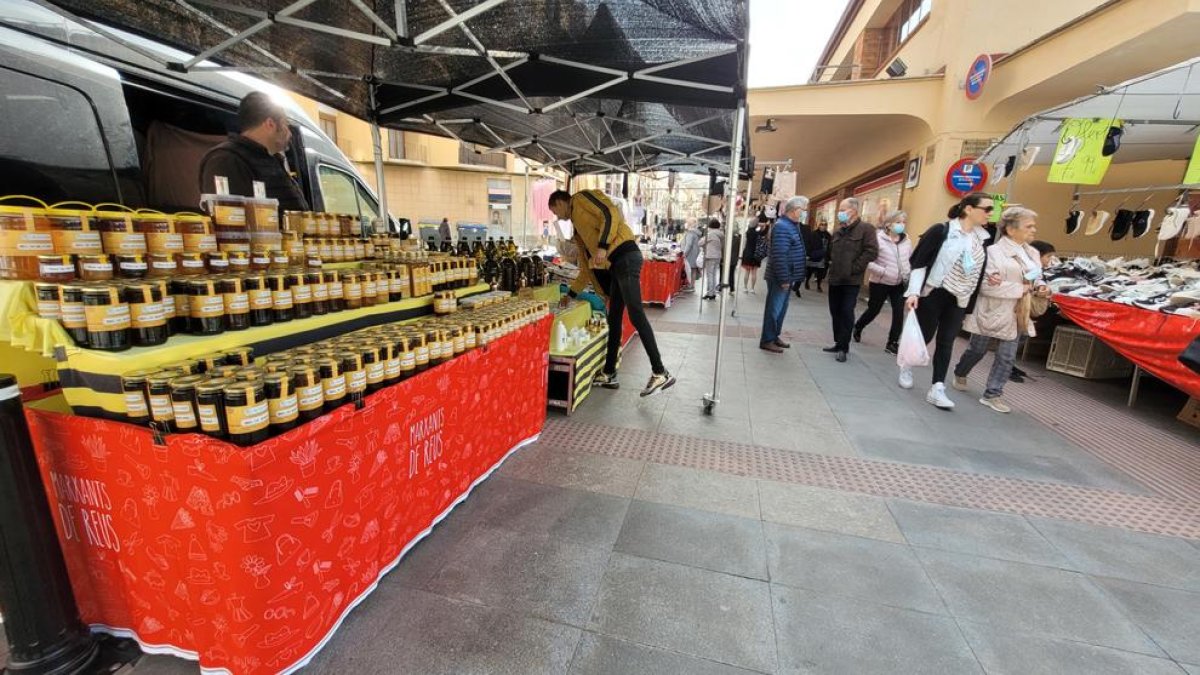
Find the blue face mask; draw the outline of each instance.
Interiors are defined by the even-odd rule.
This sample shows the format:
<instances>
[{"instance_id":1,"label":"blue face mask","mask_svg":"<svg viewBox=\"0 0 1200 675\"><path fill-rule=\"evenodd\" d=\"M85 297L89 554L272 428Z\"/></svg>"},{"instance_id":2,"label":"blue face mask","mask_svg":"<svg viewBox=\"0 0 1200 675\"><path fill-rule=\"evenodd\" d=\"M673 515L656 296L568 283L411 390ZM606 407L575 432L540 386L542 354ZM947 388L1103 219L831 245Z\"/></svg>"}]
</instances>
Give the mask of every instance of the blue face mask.
<instances>
[{"instance_id":1,"label":"blue face mask","mask_svg":"<svg viewBox=\"0 0 1200 675\"><path fill-rule=\"evenodd\" d=\"M848 223L850 219L848 212L842 211L838 211L837 215L837 219L839 223L844 224Z\"/></svg>"},{"instance_id":2,"label":"blue face mask","mask_svg":"<svg viewBox=\"0 0 1200 675\"><path fill-rule=\"evenodd\" d=\"M896 234L903 234L906 227L904 223L896 223L892 225L892 232Z\"/></svg>"}]
</instances>

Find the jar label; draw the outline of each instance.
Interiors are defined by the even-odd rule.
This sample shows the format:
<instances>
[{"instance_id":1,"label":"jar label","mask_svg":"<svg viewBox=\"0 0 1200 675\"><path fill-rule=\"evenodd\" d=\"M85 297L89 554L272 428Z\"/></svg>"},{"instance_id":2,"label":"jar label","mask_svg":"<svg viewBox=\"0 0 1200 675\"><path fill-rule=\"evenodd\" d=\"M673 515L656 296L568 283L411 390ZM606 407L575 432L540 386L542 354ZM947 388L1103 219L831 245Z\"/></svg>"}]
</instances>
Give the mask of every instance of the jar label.
<instances>
[{"instance_id":1,"label":"jar label","mask_svg":"<svg viewBox=\"0 0 1200 675\"><path fill-rule=\"evenodd\" d=\"M292 287L293 301L297 303L307 303L312 301L312 288L306 285L297 285Z\"/></svg>"},{"instance_id":2,"label":"jar label","mask_svg":"<svg viewBox=\"0 0 1200 675\"><path fill-rule=\"evenodd\" d=\"M304 249L306 256L315 257L319 256L319 248L317 244L312 242L304 244Z\"/></svg>"},{"instance_id":3,"label":"jar label","mask_svg":"<svg viewBox=\"0 0 1200 675\"><path fill-rule=\"evenodd\" d=\"M367 379L366 372L361 370L350 372L345 374L346 384L348 390L352 393L363 391L366 387Z\"/></svg>"},{"instance_id":4,"label":"jar label","mask_svg":"<svg viewBox=\"0 0 1200 675\"><path fill-rule=\"evenodd\" d=\"M147 303L133 303L130 305L131 323L133 328L152 328L161 326L165 324L166 319L161 302L151 302Z\"/></svg>"},{"instance_id":5,"label":"jar label","mask_svg":"<svg viewBox=\"0 0 1200 675\"><path fill-rule=\"evenodd\" d=\"M399 376L402 371L401 358L395 358L387 361L385 365L385 376L388 378L393 378Z\"/></svg>"},{"instance_id":6,"label":"jar label","mask_svg":"<svg viewBox=\"0 0 1200 675\"><path fill-rule=\"evenodd\" d=\"M415 352L403 352L400 361L401 369L406 371L414 369L416 365L416 359Z\"/></svg>"},{"instance_id":7,"label":"jar label","mask_svg":"<svg viewBox=\"0 0 1200 675\"><path fill-rule=\"evenodd\" d=\"M350 300L361 300L363 295L362 284L358 283L347 283L345 286L345 299Z\"/></svg>"},{"instance_id":8,"label":"jar label","mask_svg":"<svg viewBox=\"0 0 1200 675\"><path fill-rule=\"evenodd\" d=\"M143 393L139 391L124 392L124 398L126 410L126 415L130 417L145 417L150 413Z\"/></svg>"},{"instance_id":9,"label":"jar label","mask_svg":"<svg viewBox=\"0 0 1200 675\"><path fill-rule=\"evenodd\" d=\"M431 360L435 360L441 358L442 347L442 343L438 341L434 341L429 343L428 344L428 358Z\"/></svg>"},{"instance_id":10,"label":"jar label","mask_svg":"<svg viewBox=\"0 0 1200 675\"><path fill-rule=\"evenodd\" d=\"M174 295L175 312L176 316L186 317L190 316L190 297L186 295Z\"/></svg>"},{"instance_id":11,"label":"jar label","mask_svg":"<svg viewBox=\"0 0 1200 675\"><path fill-rule=\"evenodd\" d=\"M389 291L393 294L403 294L406 286L404 280L397 276L389 280Z\"/></svg>"},{"instance_id":12,"label":"jar label","mask_svg":"<svg viewBox=\"0 0 1200 675\"><path fill-rule=\"evenodd\" d=\"M256 227L267 229L269 231L279 229L279 224L278 211L270 207L255 207L254 211Z\"/></svg>"},{"instance_id":13,"label":"jar label","mask_svg":"<svg viewBox=\"0 0 1200 675\"><path fill-rule=\"evenodd\" d=\"M190 401L173 401L173 410L176 427L182 429L191 429L197 427L197 421Z\"/></svg>"},{"instance_id":14,"label":"jar label","mask_svg":"<svg viewBox=\"0 0 1200 675\"><path fill-rule=\"evenodd\" d=\"M454 348L454 353L460 353L466 350L466 343L465 336L460 335L460 336L454 338L453 342Z\"/></svg>"},{"instance_id":15,"label":"jar label","mask_svg":"<svg viewBox=\"0 0 1200 675\"><path fill-rule=\"evenodd\" d=\"M156 421L169 421L173 419L174 413L172 402L169 395L164 394L160 395L151 394L149 397L149 406L152 418Z\"/></svg>"},{"instance_id":16,"label":"jar label","mask_svg":"<svg viewBox=\"0 0 1200 675\"><path fill-rule=\"evenodd\" d=\"M115 254L120 253L144 253L148 249L145 235L141 233L115 232L104 232L102 235L103 247L105 251Z\"/></svg>"},{"instance_id":17,"label":"jar label","mask_svg":"<svg viewBox=\"0 0 1200 675\"><path fill-rule=\"evenodd\" d=\"M175 318L177 311L177 304L173 297L167 296L162 300L161 305L164 317L168 320Z\"/></svg>"},{"instance_id":18,"label":"jar label","mask_svg":"<svg viewBox=\"0 0 1200 675\"><path fill-rule=\"evenodd\" d=\"M324 401L324 396L322 384L317 384L306 387L301 387L297 389L298 405L300 410L309 411L321 407Z\"/></svg>"},{"instance_id":19,"label":"jar label","mask_svg":"<svg viewBox=\"0 0 1200 675\"><path fill-rule=\"evenodd\" d=\"M189 259L185 259L182 261L182 265L184 268L195 269L202 269L206 266L203 260Z\"/></svg>"},{"instance_id":20,"label":"jar label","mask_svg":"<svg viewBox=\"0 0 1200 675\"><path fill-rule=\"evenodd\" d=\"M333 299L344 299L344 286L342 282L333 282L328 285L329 289L329 297Z\"/></svg>"},{"instance_id":21,"label":"jar label","mask_svg":"<svg viewBox=\"0 0 1200 675\"><path fill-rule=\"evenodd\" d=\"M231 435L252 433L266 428L270 420L268 403L264 401L259 403L243 406L227 406L225 411L228 429Z\"/></svg>"},{"instance_id":22,"label":"jar label","mask_svg":"<svg viewBox=\"0 0 1200 675\"><path fill-rule=\"evenodd\" d=\"M56 252L65 255L89 255L98 254L103 251L101 233L89 231L52 231L53 247Z\"/></svg>"},{"instance_id":23,"label":"jar label","mask_svg":"<svg viewBox=\"0 0 1200 675\"><path fill-rule=\"evenodd\" d=\"M246 257L237 256L239 257L230 257L229 263L232 267L241 268L244 270L249 268L250 264L250 259Z\"/></svg>"},{"instance_id":24,"label":"jar label","mask_svg":"<svg viewBox=\"0 0 1200 675\"><path fill-rule=\"evenodd\" d=\"M441 352L442 358L451 358L455 353L455 344L453 339L441 342Z\"/></svg>"},{"instance_id":25,"label":"jar label","mask_svg":"<svg viewBox=\"0 0 1200 675\"><path fill-rule=\"evenodd\" d=\"M216 406L212 404L198 404L197 407L198 416L201 429L206 432L220 432L220 422Z\"/></svg>"},{"instance_id":26,"label":"jar label","mask_svg":"<svg viewBox=\"0 0 1200 675\"><path fill-rule=\"evenodd\" d=\"M85 306L86 325L90 330L107 331L128 329L131 325L131 316L128 304L121 303L115 305Z\"/></svg>"},{"instance_id":27,"label":"jar label","mask_svg":"<svg viewBox=\"0 0 1200 675\"><path fill-rule=\"evenodd\" d=\"M415 360L418 365L428 364L431 354L428 346L420 346L415 349Z\"/></svg>"},{"instance_id":28,"label":"jar label","mask_svg":"<svg viewBox=\"0 0 1200 675\"><path fill-rule=\"evenodd\" d=\"M210 318L223 316L225 310L223 297L217 293L212 295L192 296L190 304L191 316L194 318Z\"/></svg>"},{"instance_id":29,"label":"jar label","mask_svg":"<svg viewBox=\"0 0 1200 675\"><path fill-rule=\"evenodd\" d=\"M158 270L175 270L179 267L173 260L167 261L160 261L156 260L151 263L152 268Z\"/></svg>"},{"instance_id":30,"label":"jar label","mask_svg":"<svg viewBox=\"0 0 1200 675\"><path fill-rule=\"evenodd\" d=\"M251 259L251 263L255 266L265 266L269 267L271 263L271 257L264 255L254 255Z\"/></svg>"},{"instance_id":31,"label":"jar label","mask_svg":"<svg viewBox=\"0 0 1200 675\"><path fill-rule=\"evenodd\" d=\"M289 290L277 291L273 291L273 305L275 309L289 309L293 307L292 292L289 288Z\"/></svg>"},{"instance_id":32,"label":"jar label","mask_svg":"<svg viewBox=\"0 0 1200 675\"><path fill-rule=\"evenodd\" d=\"M371 383L378 383L384 380L386 368L385 363L379 362L368 365L366 377L367 381Z\"/></svg>"},{"instance_id":33,"label":"jar label","mask_svg":"<svg viewBox=\"0 0 1200 675\"><path fill-rule=\"evenodd\" d=\"M184 233L184 247L187 252L212 252L218 250L218 244L215 234L190 234Z\"/></svg>"},{"instance_id":34,"label":"jar label","mask_svg":"<svg viewBox=\"0 0 1200 675\"><path fill-rule=\"evenodd\" d=\"M83 272L92 273L104 273L111 274L113 270L111 264L92 262L85 262L80 264Z\"/></svg>"},{"instance_id":35,"label":"jar label","mask_svg":"<svg viewBox=\"0 0 1200 675\"><path fill-rule=\"evenodd\" d=\"M344 377L333 377L322 380L324 395L327 400L336 400L341 398L345 395L346 389L346 383Z\"/></svg>"},{"instance_id":36,"label":"jar label","mask_svg":"<svg viewBox=\"0 0 1200 675\"><path fill-rule=\"evenodd\" d=\"M269 290L253 290L248 293L251 308L255 310L268 310L273 307L272 292Z\"/></svg>"},{"instance_id":37,"label":"jar label","mask_svg":"<svg viewBox=\"0 0 1200 675\"><path fill-rule=\"evenodd\" d=\"M324 283L320 283L311 285L312 293L312 299L318 302L327 301L330 297L328 284Z\"/></svg>"},{"instance_id":38,"label":"jar label","mask_svg":"<svg viewBox=\"0 0 1200 675\"><path fill-rule=\"evenodd\" d=\"M290 258L285 255L283 256L275 256L271 258L272 264L279 266L287 266L290 262Z\"/></svg>"},{"instance_id":39,"label":"jar label","mask_svg":"<svg viewBox=\"0 0 1200 675\"><path fill-rule=\"evenodd\" d=\"M55 300L39 300L37 303L37 313L41 318L50 319L60 319L62 315L61 305L59 301Z\"/></svg>"},{"instance_id":40,"label":"jar label","mask_svg":"<svg viewBox=\"0 0 1200 675\"><path fill-rule=\"evenodd\" d=\"M39 266L40 274L44 277L50 277L58 275L73 274L75 270L74 266L67 264L53 264L41 263Z\"/></svg>"},{"instance_id":41,"label":"jar label","mask_svg":"<svg viewBox=\"0 0 1200 675\"><path fill-rule=\"evenodd\" d=\"M145 262L129 261L123 261L119 263L119 270L135 272L143 272L148 270L148 264Z\"/></svg>"},{"instance_id":42,"label":"jar label","mask_svg":"<svg viewBox=\"0 0 1200 675\"><path fill-rule=\"evenodd\" d=\"M224 270L228 269L230 263L227 259L213 258L208 261L208 265L211 269L216 270Z\"/></svg>"},{"instance_id":43,"label":"jar label","mask_svg":"<svg viewBox=\"0 0 1200 675\"><path fill-rule=\"evenodd\" d=\"M24 231L0 230L0 255L33 255L45 253L54 253L54 244L50 233Z\"/></svg>"},{"instance_id":44,"label":"jar label","mask_svg":"<svg viewBox=\"0 0 1200 675\"><path fill-rule=\"evenodd\" d=\"M225 311L228 314L247 314L250 310L250 305L249 294L244 293L229 293L223 294Z\"/></svg>"},{"instance_id":45,"label":"jar label","mask_svg":"<svg viewBox=\"0 0 1200 675\"><path fill-rule=\"evenodd\" d=\"M464 337L465 345L465 349L474 349L477 345L477 339L475 331L473 329L467 331Z\"/></svg>"},{"instance_id":46,"label":"jar label","mask_svg":"<svg viewBox=\"0 0 1200 675\"><path fill-rule=\"evenodd\" d=\"M215 205L214 210L214 222L219 225L239 226L245 226L246 222L246 213L244 207L240 206L219 205Z\"/></svg>"},{"instance_id":47,"label":"jar label","mask_svg":"<svg viewBox=\"0 0 1200 675\"><path fill-rule=\"evenodd\" d=\"M375 297L378 295L378 291L376 283L374 280L369 280L362 283L362 293L364 297Z\"/></svg>"},{"instance_id":48,"label":"jar label","mask_svg":"<svg viewBox=\"0 0 1200 675\"><path fill-rule=\"evenodd\" d=\"M60 305L62 325L66 328L86 328L87 322L85 307L82 303L74 303L62 302Z\"/></svg>"},{"instance_id":49,"label":"jar label","mask_svg":"<svg viewBox=\"0 0 1200 675\"><path fill-rule=\"evenodd\" d=\"M268 399L270 422L274 424L286 423L295 420L298 416L298 399L296 394L292 394L287 396L276 399Z\"/></svg>"},{"instance_id":50,"label":"jar label","mask_svg":"<svg viewBox=\"0 0 1200 675\"><path fill-rule=\"evenodd\" d=\"M172 253L184 251L184 239L183 234L167 232L152 232L146 234L147 247L150 252L159 253Z\"/></svg>"}]
</instances>

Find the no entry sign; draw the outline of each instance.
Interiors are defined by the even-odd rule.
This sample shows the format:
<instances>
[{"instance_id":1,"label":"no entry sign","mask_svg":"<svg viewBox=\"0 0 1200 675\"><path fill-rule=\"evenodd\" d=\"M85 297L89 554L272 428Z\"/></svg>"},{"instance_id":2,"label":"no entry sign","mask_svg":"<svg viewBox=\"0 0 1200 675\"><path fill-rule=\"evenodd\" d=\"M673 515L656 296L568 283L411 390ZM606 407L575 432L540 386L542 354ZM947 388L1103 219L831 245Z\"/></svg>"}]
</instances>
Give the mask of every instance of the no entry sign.
<instances>
[{"instance_id":1,"label":"no entry sign","mask_svg":"<svg viewBox=\"0 0 1200 675\"><path fill-rule=\"evenodd\" d=\"M973 158L965 158L958 161L948 169L945 182L947 189L958 197L962 197L972 192L978 191L986 183L988 176L987 167Z\"/></svg>"}]
</instances>

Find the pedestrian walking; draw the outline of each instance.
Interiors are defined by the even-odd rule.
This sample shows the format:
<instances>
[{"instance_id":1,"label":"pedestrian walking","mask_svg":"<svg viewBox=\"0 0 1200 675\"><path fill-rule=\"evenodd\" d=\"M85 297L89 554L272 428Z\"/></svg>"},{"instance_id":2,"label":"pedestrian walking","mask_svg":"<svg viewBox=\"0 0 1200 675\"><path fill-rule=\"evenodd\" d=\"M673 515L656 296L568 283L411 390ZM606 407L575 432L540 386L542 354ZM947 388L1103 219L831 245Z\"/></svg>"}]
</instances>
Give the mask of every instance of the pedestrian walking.
<instances>
[{"instance_id":1,"label":"pedestrian walking","mask_svg":"<svg viewBox=\"0 0 1200 675\"><path fill-rule=\"evenodd\" d=\"M822 221L807 234L805 242L808 258L806 265L806 272L803 285L806 290L811 290L810 281L815 277L818 292L823 292L822 283L827 274L827 264L826 257L832 236L829 231L829 223ZM798 298L800 294L798 287L794 289Z\"/></svg>"},{"instance_id":2,"label":"pedestrian walking","mask_svg":"<svg viewBox=\"0 0 1200 675\"><path fill-rule=\"evenodd\" d=\"M701 239L704 259L703 263L704 267L705 292L704 299L709 300L716 299L720 284L720 267L723 254L725 234L721 229L721 222L714 217L709 222Z\"/></svg>"},{"instance_id":3,"label":"pedestrian walking","mask_svg":"<svg viewBox=\"0 0 1200 675\"><path fill-rule=\"evenodd\" d=\"M1041 256L1030 244L1036 235L1036 213L1024 207L1010 207L1002 213L998 230L1001 236L998 242L987 248L987 274L972 312L965 317L963 328L971 334L969 347L962 355L954 370L953 388L960 391L969 391L967 376L986 354L991 340L999 341L984 393L979 402L999 413L1010 413L1012 408L1002 399L1003 388L1013 369L1021 337L1036 335L1031 316L1033 296L1048 297L1049 289L1041 280L1042 271Z\"/></svg>"},{"instance_id":4,"label":"pedestrian walking","mask_svg":"<svg viewBox=\"0 0 1200 675\"><path fill-rule=\"evenodd\" d=\"M760 339L760 349L779 354L791 345L781 339L782 329L787 310L792 285L804 277L806 261L805 243L801 235L800 224L808 207L809 201L807 197L797 195L786 202L782 214L770 229L770 244L765 276L768 292L764 312L762 333Z\"/></svg>"},{"instance_id":5,"label":"pedestrian walking","mask_svg":"<svg viewBox=\"0 0 1200 675\"><path fill-rule=\"evenodd\" d=\"M687 290L694 291L696 281L700 278L699 269L700 233L697 228L697 222L695 218L689 218L686 222L681 248L685 263L685 271L688 283Z\"/></svg>"},{"instance_id":6,"label":"pedestrian walking","mask_svg":"<svg viewBox=\"0 0 1200 675\"><path fill-rule=\"evenodd\" d=\"M744 292L752 294L757 283L758 271L769 249L769 242L768 235L770 220L764 215L760 215L754 227L749 229L746 233L742 255L742 265L744 280Z\"/></svg>"},{"instance_id":7,"label":"pedestrian walking","mask_svg":"<svg viewBox=\"0 0 1200 675\"><path fill-rule=\"evenodd\" d=\"M926 344L936 339L931 387L926 397L927 402L941 409L952 410L955 404L945 393L945 379L949 369L954 343L965 316L978 293L987 265L986 243L989 236L984 228L994 208L991 195L975 192L964 197L949 210L948 221L931 227L918 242L911 259L912 270L906 294L906 308L915 312ZM913 374L910 368L900 368L899 386L910 390L913 386Z\"/></svg>"},{"instance_id":8,"label":"pedestrian walking","mask_svg":"<svg viewBox=\"0 0 1200 675\"><path fill-rule=\"evenodd\" d=\"M861 342L862 332L878 315L885 301L891 305L891 320L885 351L896 355L903 322L904 293L911 272L910 259L912 252L911 242L905 230L907 217L904 211L893 211L886 215L876 232L879 253L876 259L868 265L869 297L867 310L855 322L853 336L854 342Z\"/></svg>"},{"instance_id":9,"label":"pedestrian walking","mask_svg":"<svg viewBox=\"0 0 1200 675\"><path fill-rule=\"evenodd\" d=\"M829 288L828 300L835 344L822 350L834 354L838 362L846 362L855 322L854 314L857 300L868 265L876 259L879 251L879 245L874 225L861 220L861 201L856 198L846 198L840 203L837 215L838 225L833 233L827 256L829 264L828 274Z\"/></svg>"}]
</instances>

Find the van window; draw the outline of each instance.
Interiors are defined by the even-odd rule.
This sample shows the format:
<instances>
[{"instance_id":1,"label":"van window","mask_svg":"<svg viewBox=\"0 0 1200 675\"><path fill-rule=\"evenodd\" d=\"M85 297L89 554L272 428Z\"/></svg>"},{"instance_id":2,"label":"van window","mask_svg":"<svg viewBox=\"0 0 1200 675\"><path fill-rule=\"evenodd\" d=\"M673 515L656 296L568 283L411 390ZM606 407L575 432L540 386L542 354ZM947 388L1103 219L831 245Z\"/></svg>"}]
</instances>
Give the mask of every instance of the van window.
<instances>
[{"instance_id":1,"label":"van window","mask_svg":"<svg viewBox=\"0 0 1200 675\"><path fill-rule=\"evenodd\" d=\"M318 168L319 179L326 212L358 215L359 217L366 216L373 219L380 217L377 200L349 173L322 163Z\"/></svg>"},{"instance_id":2,"label":"van window","mask_svg":"<svg viewBox=\"0 0 1200 675\"><path fill-rule=\"evenodd\" d=\"M68 200L79 200L91 203L112 201L119 195L111 162L103 140L103 133L90 100L80 91L58 83L0 67L0 168L4 194L22 194L37 197L49 203Z\"/></svg>"}]
</instances>

